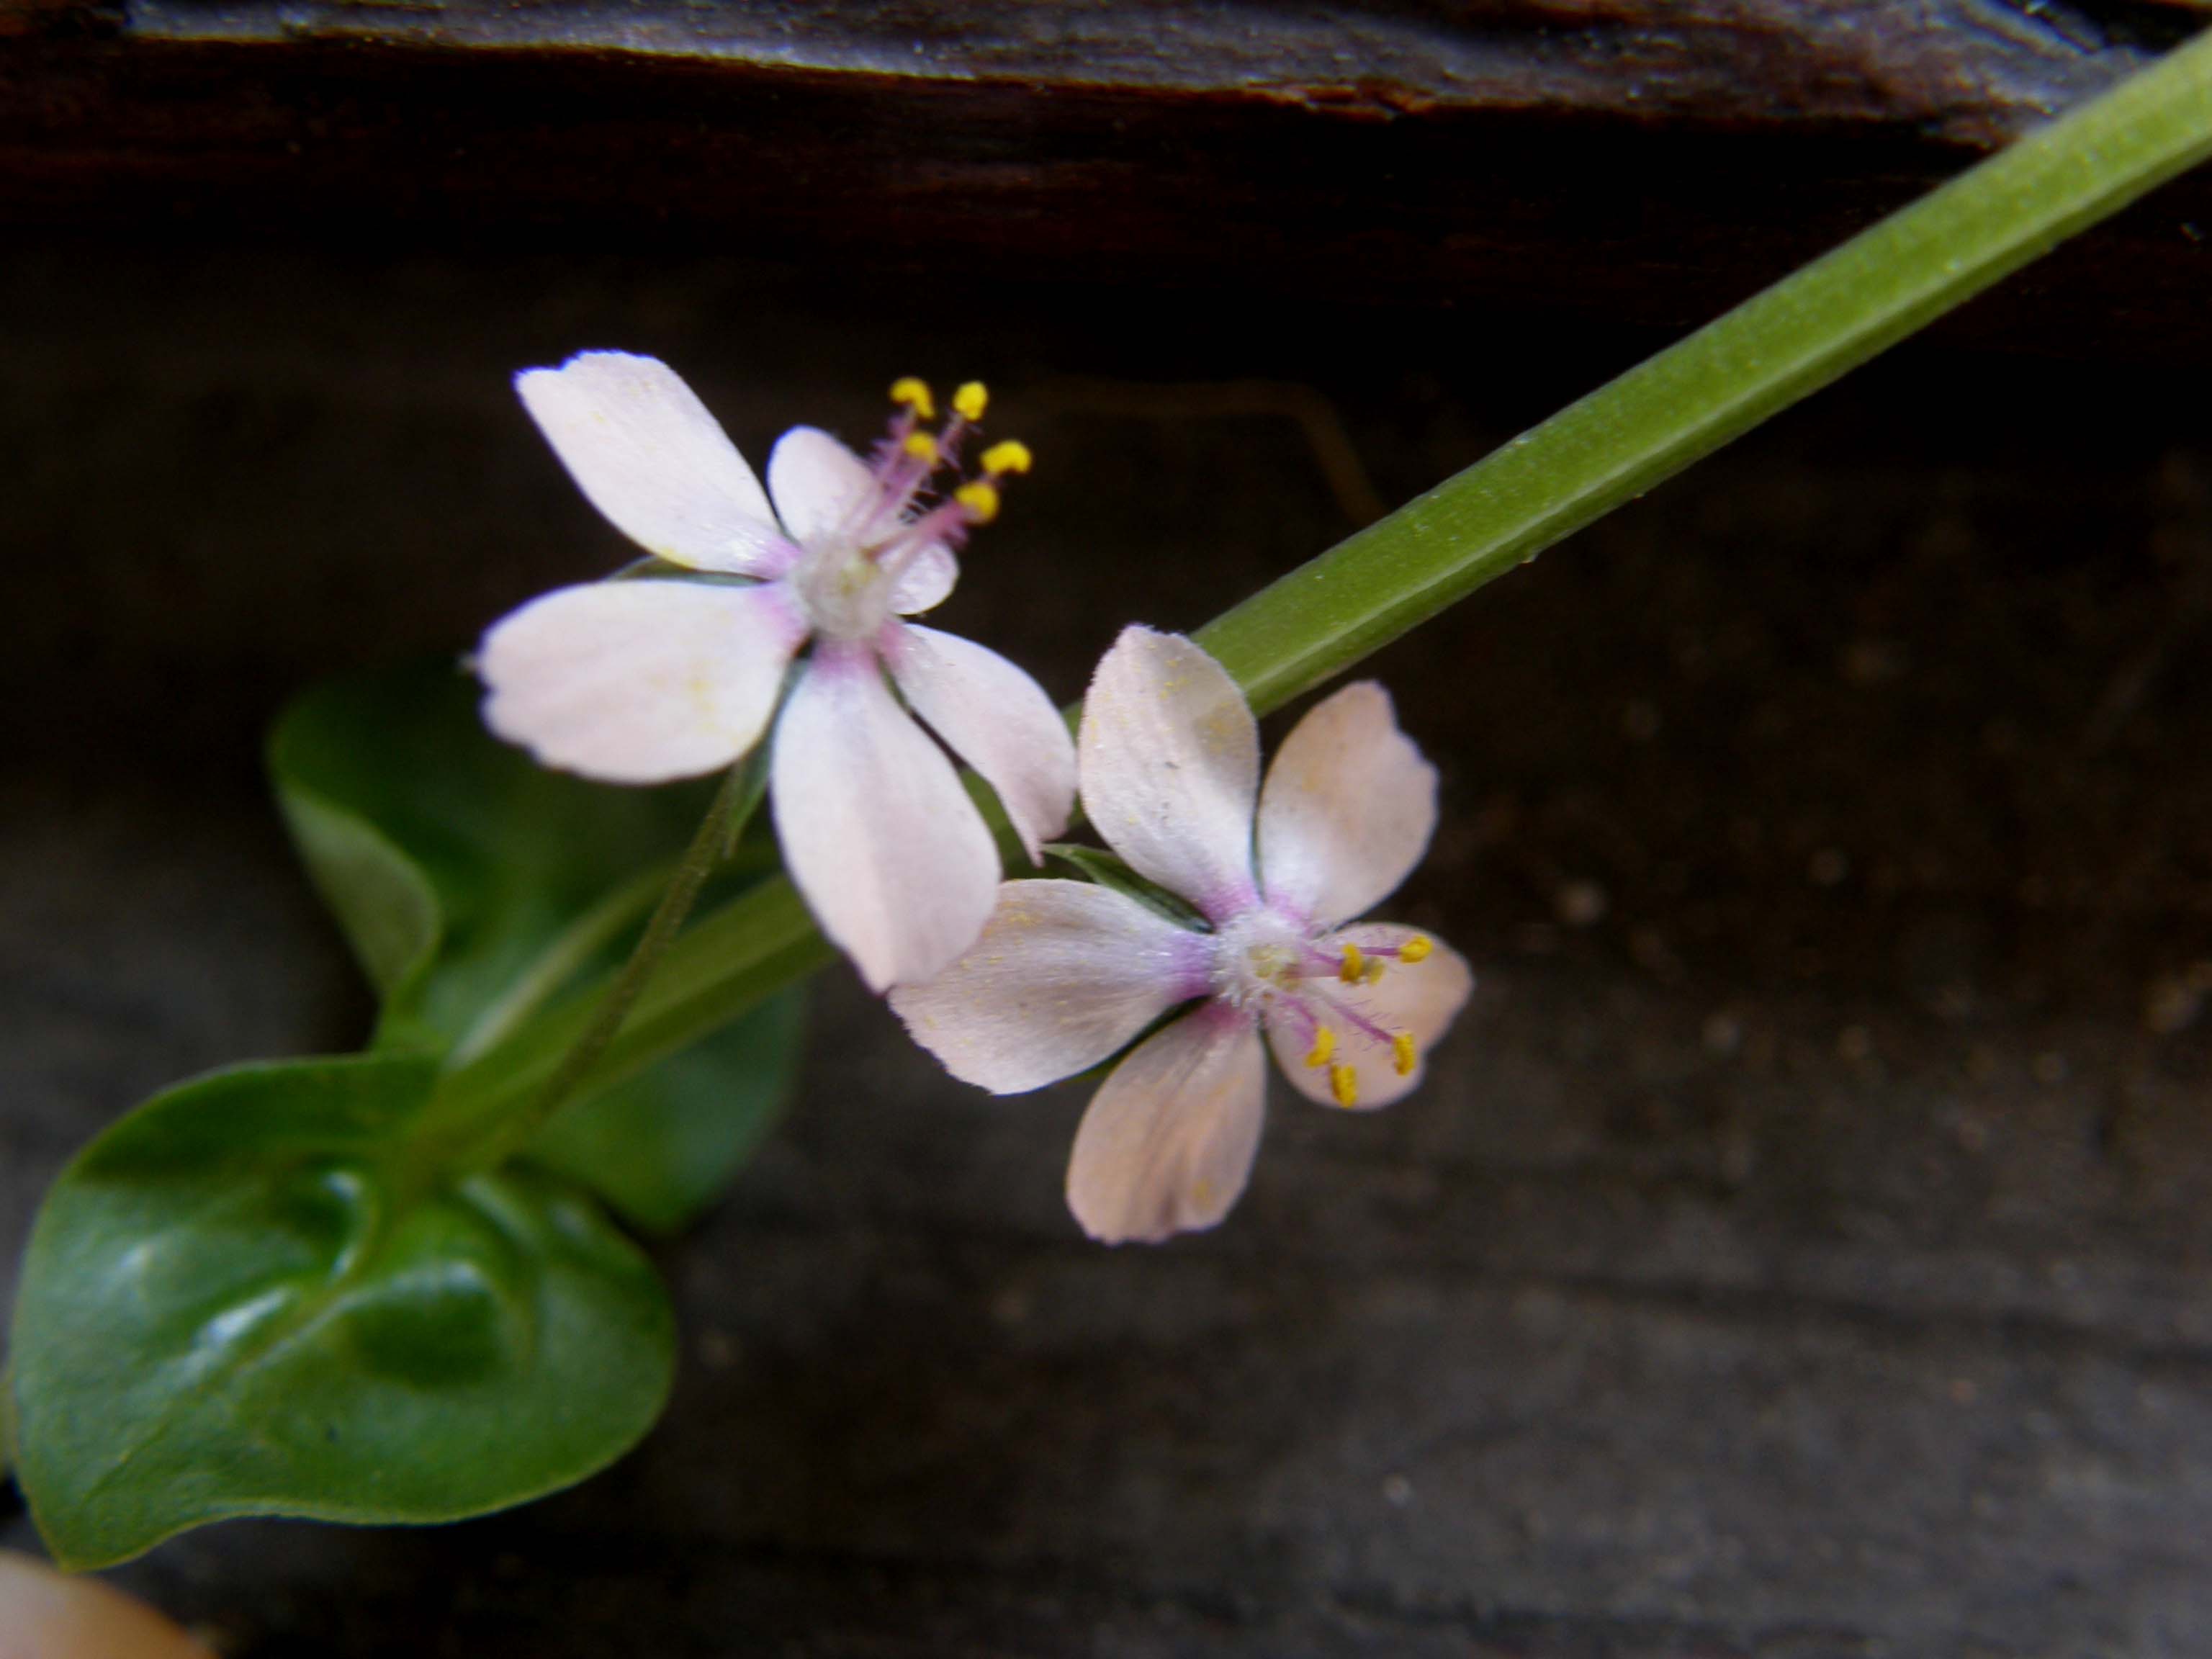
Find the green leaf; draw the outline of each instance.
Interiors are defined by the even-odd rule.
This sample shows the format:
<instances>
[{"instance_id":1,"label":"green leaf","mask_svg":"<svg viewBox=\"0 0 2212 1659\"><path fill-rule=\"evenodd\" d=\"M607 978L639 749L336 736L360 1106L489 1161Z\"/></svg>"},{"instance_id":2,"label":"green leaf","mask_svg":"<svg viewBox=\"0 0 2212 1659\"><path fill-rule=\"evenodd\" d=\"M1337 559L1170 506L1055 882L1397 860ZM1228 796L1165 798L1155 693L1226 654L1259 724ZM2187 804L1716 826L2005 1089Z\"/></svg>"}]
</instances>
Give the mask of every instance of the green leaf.
<instances>
[{"instance_id":1,"label":"green leaf","mask_svg":"<svg viewBox=\"0 0 2212 1659\"><path fill-rule=\"evenodd\" d=\"M779 873L763 878L684 928L664 955L621 1028L587 1075L586 1092L616 1085L691 1046L836 957L787 878ZM603 981L532 1015L504 1042L447 1073L439 1088L446 1131L465 1139L472 1128L523 1109L546 1087L592 1020L608 981Z\"/></svg>"},{"instance_id":2,"label":"green leaf","mask_svg":"<svg viewBox=\"0 0 2212 1659\"><path fill-rule=\"evenodd\" d=\"M465 1066L546 1004L581 1005L568 990L590 975L611 974L713 797L714 780L653 790L605 787L544 769L483 728L475 684L451 664L416 664L318 686L289 708L272 737L270 757L281 803L310 872L384 1000L378 1048L445 1054L448 1067ZM799 1026L796 1001L738 1033L712 1038L696 1051L594 1080L538 1142L543 1161L573 1176L641 1227L670 1230L702 1210L768 1129L784 1096ZM714 895L738 892L773 860L764 837L750 843L709 886Z\"/></svg>"},{"instance_id":3,"label":"green leaf","mask_svg":"<svg viewBox=\"0 0 2212 1659\"><path fill-rule=\"evenodd\" d=\"M185 1084L149 1102L98 1139L64 1172L44 1204L26 1256L11 1338L20 1482L56 1559L74 1568L112 1564L188 1527L228 1516L274 1513L369 1523L442 1522L507 1506L572 1483L617 1457L643 1434L660 1410L672 1371L673 1318L653 1269L586 1198L552 1175L520 1170L445 1182L410 1164L410 1132L434 1085L434 1064L419 1056L375 1055L248 1066Z\"/></svg>"},{"instance_id":4,"label":"green leaf","mask_svg":"<svg viewBox=\"0 0 2212 1659\"><path fill-rule=\"evenodd\" d=\"M564 1107L539 1133L527 1156L588 1185L633 1225L657 1233L672 1233L690 1223L710 1204L781 1115L795 1079L805 1012L804 987L793 986L776 994L699 1043L662 1061L650 1071Z\"/></svg>"},{"instance_id":5,"label":"green leaf","mask_svg":"<svg viewBox=\"0 0 2212 1659\"><path fill-rule=\"evenodd\" d=\"M713 796L713 781L652 789L608 787L545 769L485 732L476 708L479 690L456 665L416 665L318 686L288 709L272 735L269 757L280 801L307 866L384 1000L379 1046L475 1048L592 965L659 895L658 869L682 849Z\"/></svg>"}]
</instances>

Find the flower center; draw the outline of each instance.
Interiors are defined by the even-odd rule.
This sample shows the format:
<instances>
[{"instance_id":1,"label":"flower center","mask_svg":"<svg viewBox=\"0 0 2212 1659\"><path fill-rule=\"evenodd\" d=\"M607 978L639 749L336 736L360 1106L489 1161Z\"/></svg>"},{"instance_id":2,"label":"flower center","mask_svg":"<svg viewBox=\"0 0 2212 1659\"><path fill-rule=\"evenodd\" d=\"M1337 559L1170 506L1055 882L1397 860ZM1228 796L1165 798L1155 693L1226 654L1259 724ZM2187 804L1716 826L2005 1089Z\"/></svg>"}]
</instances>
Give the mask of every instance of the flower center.
<instances>
[{"instance_id":1,"label":"flower center","mask_svg":"<svg viewBox=\"0 0 2212 1659\"><path fill-rule=\"evenodd\" d=\"M982 452L980 476L967 477L960 466L959 448L980 422L989 398L981 382L969 382L957 390L945 422L933 432L926 425L936 417L935 398L925 382L908 377L895 383L890 395L900 409L871 460L873 489L853 503L842 524L810 543L791 579L816 632L836 641L871 637L897 609L901 582L934 548L957 553L971 531L997 516L1004 477L1030 471L1031 453L1018 441L1003 441ZM955 481L948 490L938 487L941 473Z\"/></svg>"},{"instance_id":2,"label":"flower center","mask_svg":"<svg viewBox=\"0 0 2212 1659\"><path fill-rule=\"evenodd\" d=\"M1349 1108L1358 1103L1358 1072L1340 1044L1348 1042L1387 1052L1398 1076L1410 1076L1419 1058L1413 1036L1376 1020L1367 994L1392 962L1410 966L1425 960L1435 948L1425 936L1413 934L1396 945L1365 949L1339 936L1313 936L1295 919L1263 905L1233 919L1215 934L1209 973L1215 998L1259 1015L1273 1028L1291 1030L1309 1046L1304 1064L1312 1068L1328 1067L1332 1092L1338 1104Z\"/></svg>"},{"instance_id":3,"label":"flower center","mask_svg":"<svg viewBox=\"0 0 2212 1659\"><path fill-rule=\"evenodd\" d=\"M865 639L874 634L890 614L894 581L863 549L839 541L811 547L791 577L814 631L826 638L839 641Z\"/></svg>"},{"instance_id":4,"label":"flower center","mask_svg":"<svg viewBox=\"0 0 2212 1659\"><path fill-rule=\"evenodd\" d=\"M1237 1007L1266 1011L1277 999L1297 996L1307 969L1306 957L1315 955L1303 932L1292 920L1272 909L1259 907L1234 919L1216 934L1211 974L1216 995Z\"/></svg>"}]
</instances>

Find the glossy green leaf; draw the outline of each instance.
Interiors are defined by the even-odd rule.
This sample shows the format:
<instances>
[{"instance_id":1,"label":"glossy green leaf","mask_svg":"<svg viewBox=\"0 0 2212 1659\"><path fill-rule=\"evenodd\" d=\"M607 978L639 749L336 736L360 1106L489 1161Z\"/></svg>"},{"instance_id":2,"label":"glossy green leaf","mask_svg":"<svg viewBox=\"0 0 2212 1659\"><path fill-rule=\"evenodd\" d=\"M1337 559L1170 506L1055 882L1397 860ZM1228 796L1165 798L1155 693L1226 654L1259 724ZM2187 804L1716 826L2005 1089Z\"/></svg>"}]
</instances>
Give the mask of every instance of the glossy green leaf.
<instances>
[{"instance_id":1,"label":"glossy green leaf","mask_svg":"<svg viewBox=\"0 0 2212 1659\"><path fill-rule=\"evenodd\" d=\"M673 1232L689 1224L712 1202L783 1113L795 1080L805 1004L803 986L781 990L700 1042L663 1060L650 1071L572 1103L555 1115L533 1141L530 1158L586 1183L632 1224L651 1232Z\"/></svg>"},{"instance_id":2,"label":"glossy green leaf","mask_svg":"<svg viewBox=\"0 0 2212 1659\"><path fill-rule=\"evenodd\" d=\"M289 708L270 741L271 770L296 844L384 1002L378 1046L445 1054L448 1066L463 1066L580 981L611 974L708 805L714 781L651 790L600 786L544 769L484 731L477 711L478 687L453 664L417 664L316 687ZM656 1064L598 1079L546 1129L540 1161L573 1175L639 1226L667 1231L698 1213L772 1123L788 1085L801 992L782 1007ZM773 858L763 834L749 844L708 890L723 896L741 890Z\"/></svg>"},{"instance_id":3,"label":"glossy green leaf","mask_svg":"<svg viewBox=\"0 0 2212 1659\"><path fill-rule=\"evenodd\" d=\"M712 796L712 781L651 789L608 787L545 769L484 731L476 709L480 690L457 664L416 665L318 686L289 708L272 736L269 757L280 801L310 872L384 1000L379 1046L475 1048L586 967L603 964L607 947L649 908L659 890L658 872L684 848Z\"/></svg>"},{"instance_id":4,"label":"glossy green leaf","mask_svg":"<svg viewBox=\"0 0 2212 1659\"><path fill-rule=\"evenodd\" d=\"M520 1170L445 1182L410 1165L411 1130L434 1085L434 1065L421 1057L377 1055L249 1066L185 1084L145 1103L81 1153L47 1195L26 1257L11 1340L20 1480L45 1539L60 1561L82 1568L123 1559L187 1527L231 1516L278 1513L358 1522L433 1522L499 1509L572 1483L618 1455L644 1433L660 1409L673 1368L673 1318L653 1268L587 1199L556 1176Z\"/></svg>"}]
</instances>

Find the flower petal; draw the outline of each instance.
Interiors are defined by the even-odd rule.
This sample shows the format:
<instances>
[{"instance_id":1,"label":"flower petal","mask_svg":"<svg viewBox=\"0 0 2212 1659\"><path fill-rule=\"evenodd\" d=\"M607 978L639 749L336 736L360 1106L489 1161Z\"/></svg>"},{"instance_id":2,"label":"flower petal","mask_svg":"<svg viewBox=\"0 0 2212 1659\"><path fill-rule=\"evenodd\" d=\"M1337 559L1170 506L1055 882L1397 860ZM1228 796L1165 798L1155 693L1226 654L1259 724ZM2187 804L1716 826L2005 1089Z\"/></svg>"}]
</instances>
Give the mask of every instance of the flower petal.
<instances>
[{"instance_id":1,"label":"flower petal","mask_svg":"<svg viewBox=\"0 0 2212 1659\"><path fill-rule=\"evenodd\" d=\"M1124 629L1098 665L1085 704L1079 740L1080 789L1086 811L1105 840L1137 872L1187 898L1217 922L1250 905L1257 897L1251 871L1254 801L1259 776L1256 725L1243 696L1218 663L1188 639L1133 625Z\"/></svg>"},{"instance_id":2,"label":"flower petal","mask_svg":"<svg viewBox=\"0 0 2212 1659\"><path fill-rule=\"evenodd\" d=\"M1258 841L1261 873L1267 897L1325 928L1360 915L1395 890L1425 854L1437 822L1437 773L1397 727L1389 694L1375 682L1349 684L1307 712L1281 745L1268 770L1260 801Z\"/></svg>"},{"instance_id":3,"label":"flower petal","mask_svg":"<svg viewBox=\"0 0 2212 1659\"><path fill-rule=\"evenodd\" d=\"M795 541L810 549L842 534L855 533L866 520L884 501L881 486L870 465L826 432L804 425L785 432L772 451L768 469L769 490L784 528Z\"/></svg>"},{"instance_id":4,"label":"flower petal","mask_svg":"<svg viewBox=\"0 0 2212 1659\"><path fill-rule=\"evenodd\" d=\"M154 1610L94 1578L65 1576L25 1554L0 1551L0 1652L13 1659L212 1659L209 1650Z\"/></svg>"},{"instance_id":5,"label":"flower petal","mask_svg":"<svg viewBox=\"0 0 2212 1659\"><path fill-rule=\"evenodd\" d=\"M1208 1003L1156 1034L1122 1061L1093 1098L1079 1127L1066 1186L1070 1208L1088 1235L1103 1243L1158 1242L1176 1232L1205 1229L1219 1222L1243 1191L1256 1151L1264 1117L1265 1071L1255 1024L1248 1015Z\"/></svg>"},{"instance_id":6,"label":"flower petal","mask_svg":"<svg viewBox=\"0 0 2212 1659\"><path fill-rule=\"evenodd\" d=\"M1001 872L995 845L947 757L896 701L871 648L826 643L817 649L790 696L775 732L771 785L775 823L787 868L827 936L852 958L872 988L931 978L973 944L993 910Z\"/></svg>"},{"instance_id":7,"label":"flower petal","mask_svg":"<svg viewBox=\"0 0 2212 1659\"><path fill-rule=\"evenodd\" d=\"M915 556L912 563L898 576L891 589L891 608L897 615L908 616L926 612L943 602L955 586L960 571L956 556L944 544L933 543Z\"/></svg>"},{"instance_id":8,"label":"flower petal","mask_svg":"<svg viewBox=\"0 0 2212 1659\"><path fill-rule=\"evenodd\" d=\"M1118 1051L1166 1010L1206 990L1205 940L1123 895L1087 882L1047 879L1005 883L981 939L944 972L925 983L900 986L890 1000L910 1034L957 1078L1000 1094L1024 1091L1085 1070Z\"/></svg>"},{"instance_id":9,"label":"flower petal","mask_svg":"<svg viewBox=\"0 0 2212 1659\"><path fill-rule=\"evenodd\" d=\"M490 691L483 713L490 729L549 765L613 783L651 783L710 772L728 765L756 744L771 714L788 661L805 637L805 628L781 584L726 586L679 579L623 580L559 589L539 597L494 624L484 637L475 667Z\"/></svg>"},{"instance_id":10,"label":"flower petal","mask_svg":"<svg viewBox=\"0 0 2212 1659\"><path fill-rule=\"evenodd\" d=\"M1077 757L1066 722L1035 679L1002 656L964 639L912 623L884 629L885 661L912 709L996 791L1033 862L1041 862L1041 842L1064 831L1073 807Z\"/></svg>"},{"instance_id":11,"label":"flower petal","mask_svg":"<svg viewBox=\"0 0 2212 1659\"><path fill-rule=\"evenodd\" d=\"M631 539L663 559L695 568L764 577L781 574L793 552L777 529L761 483L695 393L666 365L649 357L603 351L580 354L557 369L535 368L518 375L515 386L526 406L577 483L599 512Z\"/></svg>"},{"instance_id":12,"label":"flower petal","mask_svg":"<svg viewBox=\"0 0 2212 1659\"><path fill-rule=\"evenodd\" d=\"M1411 1036L1414 1049L1413 1069L1404 1076L1397 1073L1393 1048L1342 1024L1332 1025L1336 1039L1335 1062L1352 1066L1356 1080L1356 1109L1385 1107L1411 1092L1423 1080L1427 1051L1445 1032L1470 994L1474 978L1463 957L1447 945L1431 939L1430 954L1419 963L1406 963L1388 958L1381 979L1370 986L1328 988L1336 998L1378 1027ZM1268 1025L1268 1042L1279 1067L1298 1091L1323 1105L1336 1105L1328 1068L1306 1066L1311 1032L1278 1019ZM1332 955L1351 942L1372 957L1378 949L1399 947L1419 933L1410 927L1377 922L1345 928L1320 942Z\"/></svg>"}]
</instances>

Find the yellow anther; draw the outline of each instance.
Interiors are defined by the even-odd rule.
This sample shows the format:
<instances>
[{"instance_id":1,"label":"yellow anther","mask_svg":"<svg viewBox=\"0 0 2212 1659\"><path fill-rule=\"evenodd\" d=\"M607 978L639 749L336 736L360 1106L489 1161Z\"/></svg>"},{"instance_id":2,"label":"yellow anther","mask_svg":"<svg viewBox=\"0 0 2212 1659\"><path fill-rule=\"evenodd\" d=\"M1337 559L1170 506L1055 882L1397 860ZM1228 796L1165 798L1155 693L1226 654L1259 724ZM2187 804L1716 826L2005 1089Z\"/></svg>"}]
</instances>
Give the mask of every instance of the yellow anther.
<instances>
[{"instance_id":1,"label":"yellow anther","mask_svg":"<svg viewBox=\"0 0 2212 1659\"><path fill-rule=\"evenodd\" d=\"M1364 970L1364 957L1356 944L1346 942L1343 948L1343 956L1339 976L1345 984L1356 984L1360 982Z\"/></svg>"},{"instance_id":2,"label":"yellow anther","mask_svg":"<svg viewBox=\"0 0 2212 1659\"><path fill-rule=\"evenodd\" d=\"M969 381L958 387L952 398L952 406L957 414L965 421L972 422L981 420L988 405L988 392L981 381Z\"/></svg>"},{"instance_id":3,"label":"yellow anther","mask_svg":"<svg viewBox=\"0 0 2212 1659\"><path fill-rule=\"evenodd\" d=\"M1000 508L1000 495L995 486L987 481L978 480L963 484L955 493L955 498L968 512L973 521L978 524L988 524L996 517Z\"/></svg>"},{"instance_id":4,"label":"yellow anther","mask_svg":"<svg viewBox=\"0 0 2212 1659\"><path fill-rule=\"evenodd\" d=\"M1349 1109L1358 1104L1358 1079L1355 1069L1350 1065L1339 1063L1330 1067L1330 1082L1333 1097L1340 1107Z\"/></svg>"},{"instance_id":5,"label":"yellow anther","mask_svg":"<svg viewBox=\"0 0 2212 1659\"><path fill-rule=\"evenodd\" d=\"M1414 1039L1410 1032L1400 1032L1392 1036L1392 1045L1395 1071L1401 1077L1412 1075L1417 1058Z\"/></svg>"},{"instance_id":6,"label":"yellow anther","mask_svg":"<svg viewBox=\"0 0 2212 1659\"><path fill-rule=\"evenodd\" d=\"M986 472L994 476L1013 473L1026 474L1031 470L1032 455L1026 445L1016 440L1006 440L994 445L982 454L981 464Z\"/></svg>"},{"instance_id":7,"label":"yellow anther","mask_svg":"<svg viewBox=\"0 0 2212 1659\"><path fill-rule=\"evenodd\" d=\"M1399 959L1407 964L1418 963L1429 957L1434 949L1433 941L1425 935L1415 934L1404 940L1399 947Z\"/></svg>"},{"instance_id":8,"label":"yellow anther","mask_svg":"<svg viewBox=\"0 0 2212 1659\"><path fill-rule=\"evenodd\" d=\"M939 458L939 448L936 439L929 434L922 432L913 432L905 438L902 447L906 454L929 465L935 465Z\"/></svg>"},{"instance_id":9,"label":"yellow anther","mask_svg":"<svg viewBox=\"0 0 2212 1659\"><path fill-rule=\"evenodd\" d=\"M1309 1067L1318 1068L1328 1063L1334 1053L1335 1039L1333 1030L1325 1025L1317 1026L1311 1049L1305 1058L1304 1064Z\"/></svg>"},{"instance_id":10,"label":"yellow anther","mask_svg":"<svg viewBox=\"0 0 2212 1659\"><path fill-rule=\"evenodd\" d=\"M1380 957L1371 957L1367 960L1363 975L1364 982L1370 986L1377 983L1383 975L1386 965L1385 961Z\"/></svg>"},{"instance_id":11,"label":"yellow anther","mask_svg":"<svg viewBox=\"0 0 2212 1659\"><path fill-rule=\"evenodd\" d=\"M919 378L908 376L895 380L890 391L890 398L895 403L910 408L920 419L934 419L935 409L933 396L927 384Z\"/></svg>"}]
</instances>

